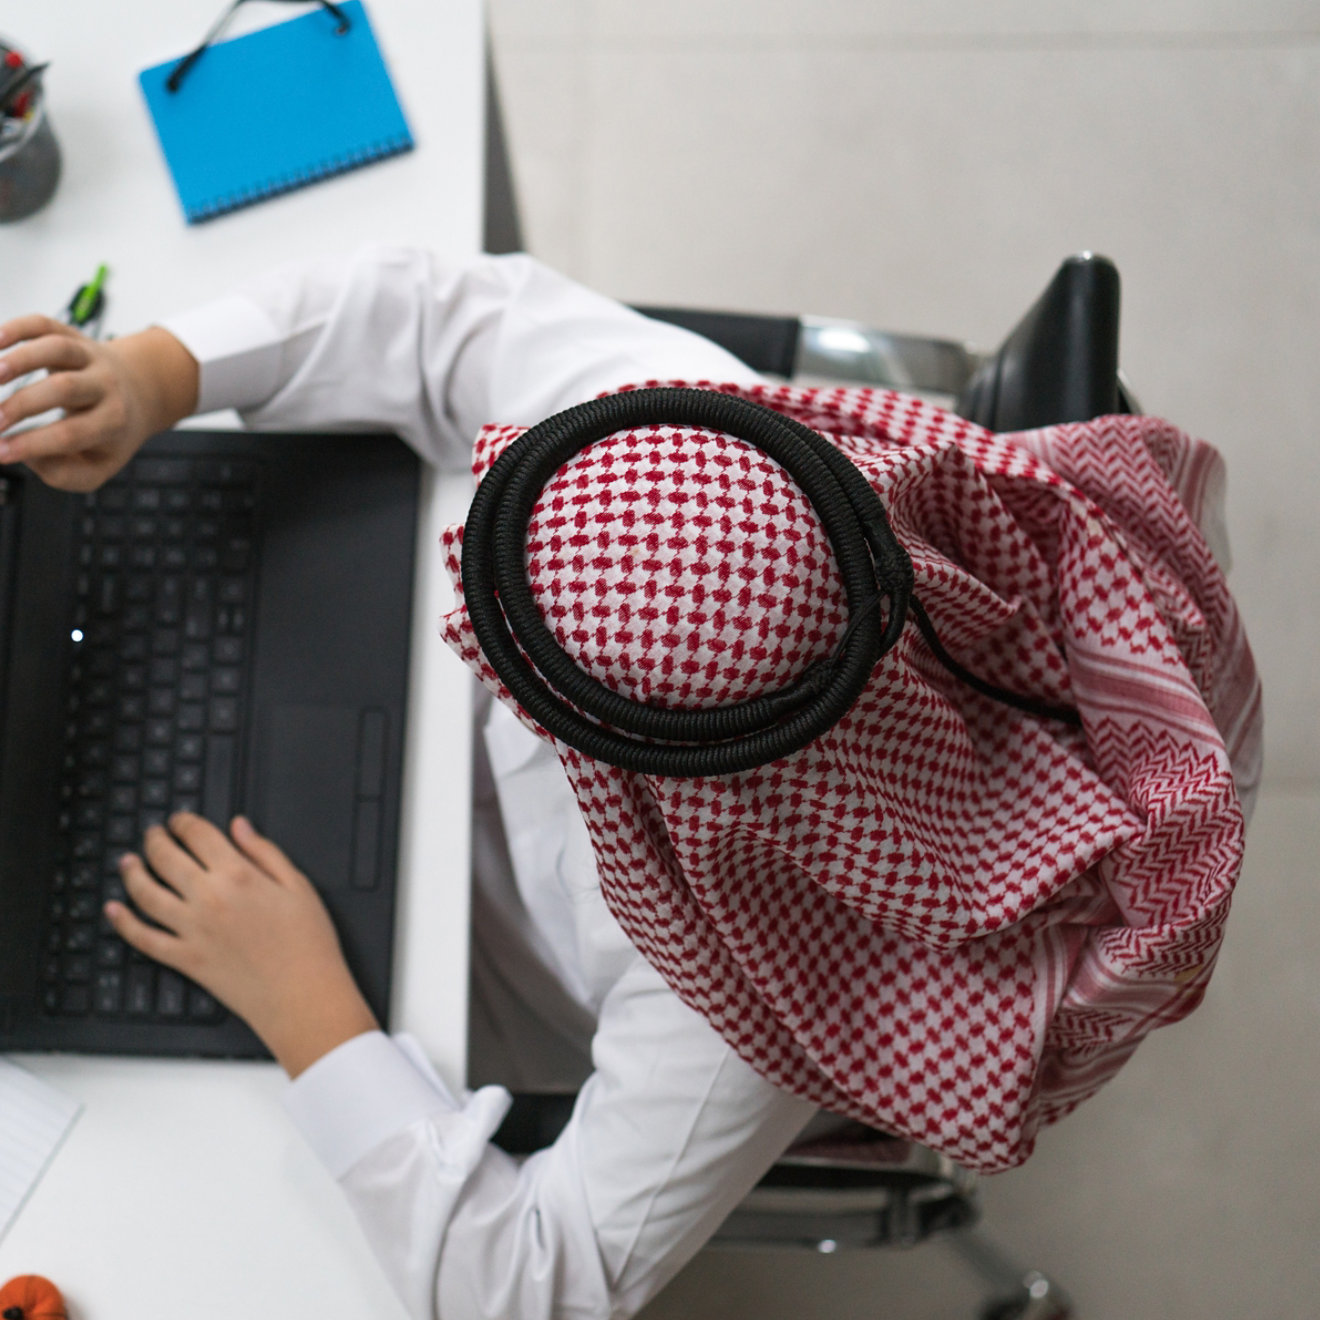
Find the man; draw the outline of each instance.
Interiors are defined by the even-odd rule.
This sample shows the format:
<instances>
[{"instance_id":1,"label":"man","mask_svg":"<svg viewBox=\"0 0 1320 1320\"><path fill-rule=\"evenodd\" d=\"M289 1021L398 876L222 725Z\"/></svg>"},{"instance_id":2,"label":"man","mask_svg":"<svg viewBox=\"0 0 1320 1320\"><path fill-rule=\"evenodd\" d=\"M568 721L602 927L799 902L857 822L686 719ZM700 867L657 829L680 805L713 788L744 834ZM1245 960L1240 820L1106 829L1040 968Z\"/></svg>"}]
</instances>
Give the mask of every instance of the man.
<instances>
[{"instance_id":1,"label":"man","mask_svg":"<svg viewBox=\"0 0 1320 1320\"><path fill-rule=\"evenodd\" d=\"M780 390L700 338L649 321L518 256L449 266L422 252L372 248L345 264L276 271L227 298L102 346L37 317L0 326L0 379L49 370L0 408L0 428L60 407L65 417L0 441L0 460L26 462L53 485L89 490L122 466L146 436L193 412L235 406L253 427L390 429L443 468L474 461L484 483L527 428L595 396L655 381L717 382L719 396L761 406L811 430L891 520L913 585L915 627L904 628L897 587L867 603L837 561L851 542L766 452L714 425L628 421L545 476L521 538L533 604L569 662L648 719L771 704L807 705L861 638L885 635L841 714L770 762L689 777L629 768L545 728L478 631L480 566L455 528L444 549L463 590L445 636L494 693L483 739L491 777L477 782L477 995L509 1083L514 1069L586 1074L572 1122L553 1147L518 1165L488 1144L506 1106L499 1087L452 1098L411 1043L376 1031L308 880L249 824L176 816L123 863L127 893L157 931L120 904L107 912L124 939L203 984L250 1023L293 1077L288 1107L343 1188L413 1315L629 1315L658 1290L777 1157L823 1109L899 1131L988 1169L1024 1159L1039 1124L1059 1116L1113 1072L1152 1023L1189 1012L1208 978L1240 856L1243 795L1254 786L1259 730L1256 682L1231 599L1196 524L1213 453L1160 424L1124 423L1099 431L1000 439L897 395Z\"/></svg>"}]
</instances>

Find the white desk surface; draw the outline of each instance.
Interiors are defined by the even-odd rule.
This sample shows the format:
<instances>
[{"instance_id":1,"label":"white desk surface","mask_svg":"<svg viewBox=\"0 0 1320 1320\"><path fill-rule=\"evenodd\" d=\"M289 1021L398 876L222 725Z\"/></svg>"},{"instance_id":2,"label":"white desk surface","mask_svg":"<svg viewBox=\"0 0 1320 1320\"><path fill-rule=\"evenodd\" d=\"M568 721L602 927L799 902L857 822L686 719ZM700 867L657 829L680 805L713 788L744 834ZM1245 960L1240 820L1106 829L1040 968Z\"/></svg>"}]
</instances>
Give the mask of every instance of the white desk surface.
<instances>
[{"instance_id":1,"label":"white desk surface","mask_svg":"<svg viewBox=\"0 0 1320 1320\"><path fill-rule=\"evenodd\" d=\"M485 32L480 0L367 0L367 7L418 145L413 152L193 228L185 225L135 80L138 70L189 50L218 16L225 0L11 0L0 15L0 37L51 66L44 80L50 117L63 153L63 178L49 207L30 219L0 227L0 321L31 310L55 314L102 261L109 265L107 331L125 333L226 290L250 271L309 256L330 256L375 238L421 244L452 255L480 248ZM18 1062L81 1100L86 1109L0 1247L0 1281L18 1273L45 1273L63 1288L75 1320L225 1320L255 1314L326 1320L402 1315L335 1188L278 1105L284 1075L274 1065L27 1055ZM438 528L463 516L464 490L429 482L419 558L393 1027L413 1030L453 1086L464 1079L467 968L469 693L466 675L437 637L436 622L449 600L437 553ZM261 4L240 8L232 33L294 16L283 6Z\"/></svg>"}]
</instances>

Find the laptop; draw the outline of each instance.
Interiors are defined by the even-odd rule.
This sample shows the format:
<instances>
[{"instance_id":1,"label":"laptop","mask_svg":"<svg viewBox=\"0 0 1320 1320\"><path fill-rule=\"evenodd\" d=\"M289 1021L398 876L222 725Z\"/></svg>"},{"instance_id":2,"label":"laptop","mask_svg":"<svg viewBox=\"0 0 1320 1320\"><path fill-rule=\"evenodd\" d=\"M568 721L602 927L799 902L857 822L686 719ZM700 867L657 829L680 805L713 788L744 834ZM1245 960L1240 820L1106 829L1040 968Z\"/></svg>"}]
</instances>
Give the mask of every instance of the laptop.
<instances>
[{"instance_id":1,"label":"laptop","mask_svg":"<svg viewBox=\"0 0 1320 1320\"><path fill-rule=\"evenodd\" d=\"M316 883L337 926L347 960L381 1022L388 1018L420 463L395 436L285 435L185 430L154 436L122 473L90 496L55 492L22 467L0 467L0 1049L165 1056L268 1057L255 1035L200 987L126 947L100 913L106 897L124 897L116 858L140 847L144 829L179 808L196 811L222 826L242 811Z\"/></svg>"}]
</instances>

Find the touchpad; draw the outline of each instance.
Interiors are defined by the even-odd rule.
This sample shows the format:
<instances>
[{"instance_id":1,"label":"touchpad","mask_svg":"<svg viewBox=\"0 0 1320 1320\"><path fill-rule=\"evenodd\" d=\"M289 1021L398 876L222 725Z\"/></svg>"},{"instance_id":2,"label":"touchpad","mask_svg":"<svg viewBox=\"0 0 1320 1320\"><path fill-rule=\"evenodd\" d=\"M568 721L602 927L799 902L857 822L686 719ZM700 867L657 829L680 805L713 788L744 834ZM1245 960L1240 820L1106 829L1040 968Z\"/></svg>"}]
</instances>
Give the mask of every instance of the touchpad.
<instances>
[{"instance_id":1,"label":"touchpad","mask_svg":"<svg viewBox=\"0 0 1320 1320\"><path fill-rule=\"evenodd\" d=\"M358 707L282 704L269 709L258 755L261 812L253 823L283 850L320 890L333 891L350 887L357 780L357 757L360 713Z\"/></svg>"}]
</instances>

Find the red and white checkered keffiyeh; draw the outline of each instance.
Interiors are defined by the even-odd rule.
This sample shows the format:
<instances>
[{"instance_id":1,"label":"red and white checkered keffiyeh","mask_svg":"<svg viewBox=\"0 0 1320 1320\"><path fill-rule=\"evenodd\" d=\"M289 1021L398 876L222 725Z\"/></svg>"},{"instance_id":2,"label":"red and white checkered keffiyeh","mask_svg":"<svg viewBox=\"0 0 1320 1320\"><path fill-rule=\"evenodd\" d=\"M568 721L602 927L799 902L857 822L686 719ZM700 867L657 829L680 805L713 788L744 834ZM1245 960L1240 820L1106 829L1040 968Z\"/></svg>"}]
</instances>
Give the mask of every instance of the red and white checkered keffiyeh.
<instances>
[{"instance_id":1,"label":"red and white checkered keffiyeh","mask_svg":"<svg viewBox=\"0 0 1320 1320\"><path fill-rule=\"evenodd\" d=\"M719 778L663 779L618 770L556 744L594 844L603 896L624 930L670 986L769 1081L825 1107L937 1149L974 1169L1001 1170L1027 1158L1039 1127L1062 1116L1114 1074L1150 1029L1183 1018L1201 999L1215 960L1243 852L1243 802L1256 788L1261 746L1260 689L1238 612L1198 525L1222 464L1214 450L1154 418L1119 417L998 436L924 402L885 391L710 386L781 411L822 433L855 463L880 495L915 568L915 591L952 656L986 681L1081 711L1082 729L1019 712L973 692L939 665L911 623L847 716L802 751L749 772ZM526 537L529 583L555 638L588 673L637 701L689 708L723 704L781 687L834 648L848 617L830 546L806 497L766 454L729 436L663 426L615 435L576 454L545 487ZM504 701L514 703L482 656L462 605L460 527L443 538L459 604L443 623L446 640ZM478 478L522 428L486 427L475 447Z\"/></svg>"}]
</instances>

